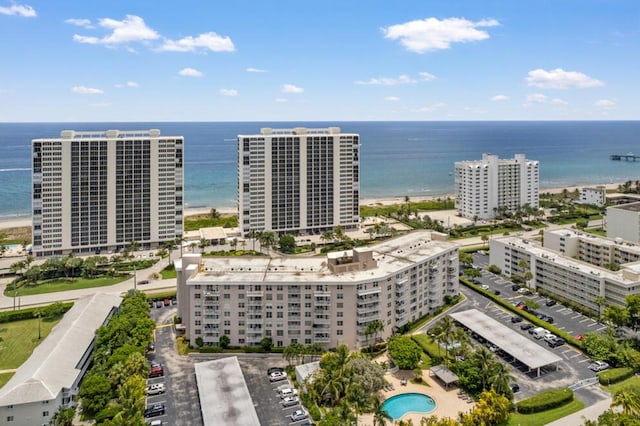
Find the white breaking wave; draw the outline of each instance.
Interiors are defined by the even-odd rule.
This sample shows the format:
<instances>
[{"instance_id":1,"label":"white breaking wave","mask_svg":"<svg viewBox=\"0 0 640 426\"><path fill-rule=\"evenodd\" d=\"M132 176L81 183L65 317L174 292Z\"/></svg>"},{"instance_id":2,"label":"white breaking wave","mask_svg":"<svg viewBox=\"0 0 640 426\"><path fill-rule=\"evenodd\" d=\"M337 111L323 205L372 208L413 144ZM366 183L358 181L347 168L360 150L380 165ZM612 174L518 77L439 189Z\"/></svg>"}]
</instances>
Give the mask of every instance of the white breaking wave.
<instances>
[{"instance_id":1,"label":"white breaking wave","mask_svg":"<svg viewBox=\"0 0 640 426\"><path fill-rule=\"evenodd\" d=\"M24 171L29 171L32 169L30 168L8 168L4 169L0 169L0 172L7 172Z\"/></svg>"}]
</instances>

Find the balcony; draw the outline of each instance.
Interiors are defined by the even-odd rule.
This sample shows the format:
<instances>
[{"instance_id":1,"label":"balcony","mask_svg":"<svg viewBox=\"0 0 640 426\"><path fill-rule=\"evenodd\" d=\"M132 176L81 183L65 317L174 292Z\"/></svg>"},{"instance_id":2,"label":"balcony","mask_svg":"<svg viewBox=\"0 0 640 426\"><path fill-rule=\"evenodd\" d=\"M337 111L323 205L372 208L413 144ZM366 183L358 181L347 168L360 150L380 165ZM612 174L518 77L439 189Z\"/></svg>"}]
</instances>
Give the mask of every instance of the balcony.
<instances>
[{"instance_id":1,"label":"balcony","mask_svg":"<svg viewBox=\"0 0 640 426\"><path fill-rule=\"evenodd\" d=\"M262 298L263 296L263 292L261 291L249 291L246 293L246 297L249 298Z\"/></svg>"},{"instance_id":2,"label":"balcony","mask_svg":"<svg viewBox=\"0 0 640 426\"><path fill-rule=\"evenodd\" d=\"M314 336L314 343L329 343L330 341L330 335L328 334L317 334L315 335Z\"/></svg>"},{"instance_id":3,"label":"balcony","mask_svg":"<svg viewBox=\"0 0 640 426\"><path fill-rule=\"evenodd\" d=\"M263 318L261 317L257 318L253 318L247 319L247 324L251 326L251 325L256 326L256 325L261 326L263 323Z\"/></svg>"},{"instance_id":4,"label":"balcony","mask_svg":"<svg viewBox=\"0 0 640 426\"><path fill-rule=\"evenodd\" d=\"M380 310L378 305L374 306L368 307L358 307L357 312L358 316L362 316L373 312L379 312L379 310Z\"/></svg>"},{"instance_id":5,"label":"balcony","mask_svg":"<svg viewBox=\"0 0 640 426\"><path fill-rule=\"evenodd\" d=\"M316 299L314 305L317 306L331 306L331 303L329 299Z\"/></svg>"}]
</instances>

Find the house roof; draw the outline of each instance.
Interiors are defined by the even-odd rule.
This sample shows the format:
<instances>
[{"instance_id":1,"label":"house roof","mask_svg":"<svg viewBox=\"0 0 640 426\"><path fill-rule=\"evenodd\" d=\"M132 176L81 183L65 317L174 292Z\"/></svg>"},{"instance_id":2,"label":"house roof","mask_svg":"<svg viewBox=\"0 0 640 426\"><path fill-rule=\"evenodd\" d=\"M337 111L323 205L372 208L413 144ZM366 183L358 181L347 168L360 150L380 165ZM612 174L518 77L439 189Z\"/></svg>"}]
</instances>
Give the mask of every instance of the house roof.
<instances>
[{"instance_id":1,"label":"house roof","mask_svg":"<svg viewBox=\"0 0 640 426\"><path fill-rule=\"evenodd\" d=\"M63 388L70 389L82 373L82 367L80 363L91 346L94 339L96 330L103 325L113 309L119 307L122 300L120 296L101 293L97 293L77 300L72 307L52 330L45 340L36 347L32 354L17 370L15 374L0 390L0 406L16 405L39 401L48 401L56 398Z\"/></svg>"}]
</instances>

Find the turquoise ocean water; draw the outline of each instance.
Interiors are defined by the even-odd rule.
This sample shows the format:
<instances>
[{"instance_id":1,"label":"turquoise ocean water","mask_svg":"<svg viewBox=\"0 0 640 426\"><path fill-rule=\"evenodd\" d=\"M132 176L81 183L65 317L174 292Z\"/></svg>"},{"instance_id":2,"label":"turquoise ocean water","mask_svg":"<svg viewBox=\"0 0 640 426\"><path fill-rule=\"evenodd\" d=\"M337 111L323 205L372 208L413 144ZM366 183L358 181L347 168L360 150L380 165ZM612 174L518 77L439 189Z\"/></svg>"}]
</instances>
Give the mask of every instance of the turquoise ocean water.
<instances>
[{"instance_id":1,"label":"turquoise ocean water","mask_svg":"<svg viewBox=\"0 0 640 426\"><path fill-rule=\"evenodd\" d=\"M338 126L345 132L359 133L361 137L361 197L440 195L453 192L453 165L455 161L479 159L484 151L510 159L515 153L524 153L528 158L540 161L541 188L608 183L640 179L640 163L610 161L609 154L640 153L640 121L544 122L450 122L268 122L100 123L0 123L0 219L29 215L31 199L30 156L30 141L35 138L59 136L61 130L104 130L108 129L139 130L158 128L163 135L183 135L185 139L185 200L187 207L236 206L236 135L258 133L262 127L284 128Z\"/></svg>"}]
</instances>

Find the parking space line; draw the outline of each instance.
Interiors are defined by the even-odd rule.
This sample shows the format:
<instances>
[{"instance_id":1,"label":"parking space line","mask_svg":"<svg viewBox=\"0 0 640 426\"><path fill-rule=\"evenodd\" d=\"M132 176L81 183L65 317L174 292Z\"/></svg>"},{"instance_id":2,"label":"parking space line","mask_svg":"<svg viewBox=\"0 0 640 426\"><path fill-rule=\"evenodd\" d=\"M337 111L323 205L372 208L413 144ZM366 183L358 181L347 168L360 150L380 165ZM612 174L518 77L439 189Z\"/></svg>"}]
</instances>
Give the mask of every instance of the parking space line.
<instances>
[{"instance_id":1,"label":"parking space line","mask_svg":"<svg viewBox=\"0 0 640 426\"><path fill-rule=\"evenodd\" d=\"M590 318L586 318L584 319L579 321L580 323L584 323L584 322L592 320Z\"/></svg>"},{"instance_id":2,"label":"parking space line","mask_svg":"<svg viewBox=\"0 0 640 426\"><path fill-rule=\"evenodd\" d=\"M608 327L604 326L602 327L597 329L596 331L600 332L601 331L606 329Z\"/></svg>"},{"instance_id":3,"label":"parking space line","mask_svg":"<svg viewBox=\"0 0 640 426\"><path fill-rule=\"evenodd\" d=\"M566 350L561 353L564 354L568 352L573 352L573 350L569 349Z\"/></svg>"},{"instance_id":4,"label":"parking space line","mask_svg":"<svg viewBox=\"0 0 640 426\"><path fill-rule=\"evenodd\" d=\"M574 316L571 318L574 319L581 317L581 314L578 314Z\"/></svg>"},{"instance_id":5,"label":"parking space line","mask_svg":"<svg viewBox=\"0 0 640 426\"><path fill-rule=\"evenodd\" d=\"M597 325L599 323L594 322L590 324L586 327L592 327Z\"/></svg>"},{"instance_id":6,"label":"parking space line","mask_svg":"<svg viewBox=\"0 0 640 426\"><path fill-rule=\"evenodd\" d=\"M586 359L579 361L577 362L579 363L583 363L588 362L591 360L587 358Z\"/></svg>"},{"instance_id":7,"label":"parking space line","mask_svg":"<svg viewBox=\"0 0 640 426\"><path fill-rule=\"evenodd\" d=\"M569 334L573 334L575 332L572 330L568 331L565 331Z\"/></svg>"},{"instance_id":8,"label":"parking space line","mask_svg":"<svg viewBox=\"0 0 640 426\"><path fill-rule=\"evenodd\" d=\"M574 359L574 358L582 356L582 354L580 353L576 353L575 355L570 358L573 359Z\"/></svg>"},{"instance_id":9,"label":"parking space line","mask_svg":"<svg viewBox=\"0 0 640 426\"><path fill-rule=\"evenodd\" d=\"M573 311L566 310L564 311L561 312L561 313L566 316L570 315L572 312Z\"/></svg>"},{"instance_id":10,"label":"parking space line","mask_svg":"<svg viewBox=\"0 0 640 426\"><path fill-rule=\"evenodd\" d=\"M557 327L561 330L565 330L565 327L563 326Z\"/></svg>"}]
</instances>

